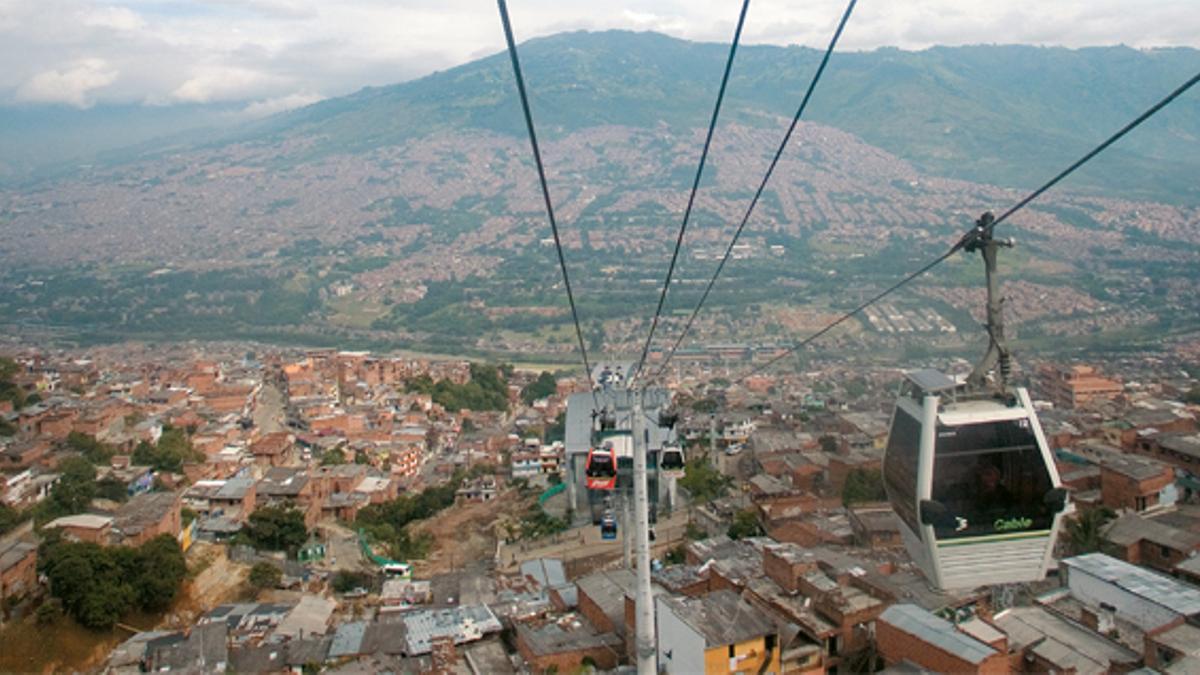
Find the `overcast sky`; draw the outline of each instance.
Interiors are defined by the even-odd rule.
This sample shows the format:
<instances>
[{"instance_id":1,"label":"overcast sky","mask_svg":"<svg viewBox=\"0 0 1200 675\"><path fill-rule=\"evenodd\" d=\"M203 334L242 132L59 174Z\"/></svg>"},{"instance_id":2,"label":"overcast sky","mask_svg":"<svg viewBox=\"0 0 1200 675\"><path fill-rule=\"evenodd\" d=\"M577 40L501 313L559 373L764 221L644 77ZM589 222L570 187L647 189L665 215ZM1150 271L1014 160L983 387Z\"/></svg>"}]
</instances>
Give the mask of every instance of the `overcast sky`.
<instances>
[{"instance_id":1,"label":"overcast sky","mask_svg":"<svg viewBox=\"0 0 1200 675\"><path fill-rule=\"evenodd\" d=\"M100 103L180 104L236 101L251 113L265 114L371 86L403 81L501 50L503 41L496 5L490 0L131 0L112 2L81 0L0 0L0 105L54 103L84 108ZM1073 46L1124 44L1138 47L1200 46L1200 0L861 0L842 40L842 49L861 50L884 46L918 49L937 44L1019 43ZM692 40L728 41L741 3L736 0L510 0L510 9L518 41L566 30L619 28L657 31ZM825 47L845 0L753 0L743 42Z\"/></svg>"}]
</instances>

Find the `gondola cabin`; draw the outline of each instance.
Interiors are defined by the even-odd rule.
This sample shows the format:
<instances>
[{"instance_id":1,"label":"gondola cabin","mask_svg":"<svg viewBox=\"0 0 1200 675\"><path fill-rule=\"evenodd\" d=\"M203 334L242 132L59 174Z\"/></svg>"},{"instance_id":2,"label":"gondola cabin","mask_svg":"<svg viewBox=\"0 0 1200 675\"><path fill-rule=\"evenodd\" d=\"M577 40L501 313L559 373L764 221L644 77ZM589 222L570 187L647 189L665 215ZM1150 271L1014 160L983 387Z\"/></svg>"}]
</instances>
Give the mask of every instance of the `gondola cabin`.
<instances>
[{"instance_id":1,"label":"gondola cabin","mask_svg":"<svg viewBox=\"0 0 1200 675\"><path fill-rule=\"evenodd\" d=\"M617 460L615 451L611 442L606 441L599 447L590 448L586 461L585 470L586 485L589 490L612 490L616 487L617 473Z\"/></svg>"},{"instance_id":2,"label":"gondola cabin","mask_svg":"<svg viewBox=\"0 0 1200 675\"><path fill-rule=\"evenodd\" d=\"M666 447L662 450L660 462L660 469L665 476L673 478L682 478L685 474L685 461L682 449L678 447Z\"/></svg>"},{"instance_id":3,"label":"gondola cabin","mask_svg":"<svg viewBox=\"0 0 1200 675\"><path fill-rule=\"evenodd\" d=\"M600 527L601 536L602 540L615 540L617 536L618 528L616 519L610 514L606 514L602 519Z\"/></svg>"},{"instance_id":4,"label":"gondola cabin","mask_svg":"<svg viewBox=\"0 0 1200 675\"><path fill-rule=\"evenodd\" d=\"M894 413L884 460L884 479L889 499L901 522L901 536L909 553L935 588L960 589L985 585L1036 581L1046 575L1065 504L1066 496L1026 389L1014 386L1008 395L967 394L965 386L937 371L923 370L907 374Z\"/></svg>"}]
</instances>

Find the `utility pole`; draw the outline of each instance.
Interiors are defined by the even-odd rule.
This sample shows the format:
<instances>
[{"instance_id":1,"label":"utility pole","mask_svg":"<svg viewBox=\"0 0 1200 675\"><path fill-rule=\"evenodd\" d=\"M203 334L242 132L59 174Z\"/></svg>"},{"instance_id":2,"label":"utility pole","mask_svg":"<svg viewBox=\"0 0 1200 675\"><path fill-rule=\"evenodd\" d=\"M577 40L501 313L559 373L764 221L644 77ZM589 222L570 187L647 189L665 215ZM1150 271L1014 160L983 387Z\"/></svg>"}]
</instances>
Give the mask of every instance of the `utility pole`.
<instances>
[{"instance_id":1,"label":"utility pole","mask_svg":"<svg viewBox=\"0 0 1200 675\"><path fill-rule=\"evenodd\" d=\"M651 582L649 534L649 510L647 468L648 435L646 430L643 407L644 389L640 389L633 393L632 417L634 498L636 530L636 650L638 675L653 675L657 673L655 634L655 617L654 600L651 590Z\"/></svg>"},{"instance_id":2,"label":"utility pole","mask_svg":"<svg viewBox=\"0 0 1200 675\"><path fill-rule=\"evenodd\" d=\"M715 413L710 413L709 443L709 464L715 469L718 465L716 430L716 418Z\"/></svg>"}]
</instances>

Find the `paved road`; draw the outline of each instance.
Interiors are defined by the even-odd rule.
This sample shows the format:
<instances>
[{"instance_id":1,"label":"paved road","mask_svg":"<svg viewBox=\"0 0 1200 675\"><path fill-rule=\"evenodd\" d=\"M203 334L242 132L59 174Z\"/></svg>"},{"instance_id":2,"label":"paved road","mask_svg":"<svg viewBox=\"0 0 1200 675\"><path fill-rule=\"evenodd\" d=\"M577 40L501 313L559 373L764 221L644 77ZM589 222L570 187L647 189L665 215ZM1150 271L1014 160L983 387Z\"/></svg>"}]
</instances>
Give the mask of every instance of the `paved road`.
<instances>
[{"instance_id":1,"label":"paved road","mask_svg":"<svg viewBox=\"0 0 1200 675\"><path fill-rule=\"evenodd\" d=\"M285 430L285 421L284 398L282 392L272 383L268 381L263 384L253 413L253 419L256 426L264 433L272 433Z\"/></svg>"}]
</instances>

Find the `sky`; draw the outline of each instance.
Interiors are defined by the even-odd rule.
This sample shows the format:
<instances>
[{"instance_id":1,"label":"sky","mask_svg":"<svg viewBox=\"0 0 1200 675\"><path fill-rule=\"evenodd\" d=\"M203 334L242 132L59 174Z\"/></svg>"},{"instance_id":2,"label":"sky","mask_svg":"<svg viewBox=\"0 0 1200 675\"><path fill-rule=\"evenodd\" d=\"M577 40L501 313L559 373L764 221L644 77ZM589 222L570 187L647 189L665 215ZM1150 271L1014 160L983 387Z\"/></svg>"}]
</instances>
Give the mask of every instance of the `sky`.
<instances>
[{"instance_id":1,"label":"sky","mask_svg":"<svg viewBox=\"0 0 1200 675\"><path fill-rule=\"evenodd\" d=\"M163 105L221 103L239 105L249 115L266 115L360 89L404 81L497 52L504 46L496 4L490 0L129 0L110 2L83 0L0 0L0 106L59 105L85 109L99 104ZM1121 44L1142 48L1169 46L1200 47L1200 0L860 0L838 49L867 50L883 46L920 49L935 45L1017 43L1074 47ZM735 0L510 0L509 8L518 41L568 30L653 30L689 40L729 41L741 4ZM742 43L826 47L845 0L753 0Z\"/></svg>"}]
</instances>

